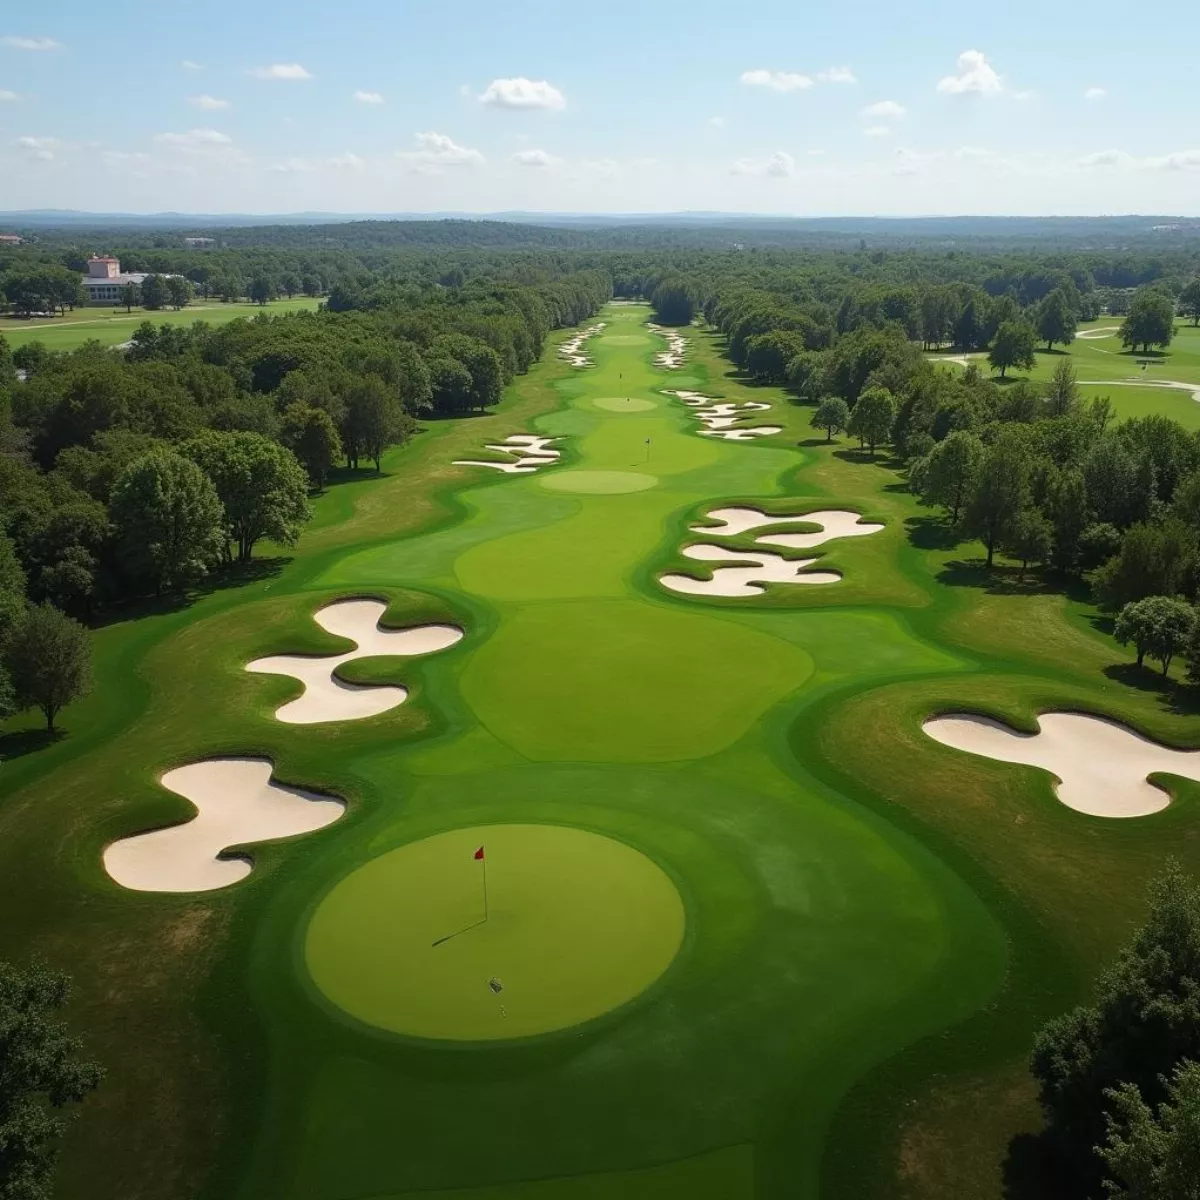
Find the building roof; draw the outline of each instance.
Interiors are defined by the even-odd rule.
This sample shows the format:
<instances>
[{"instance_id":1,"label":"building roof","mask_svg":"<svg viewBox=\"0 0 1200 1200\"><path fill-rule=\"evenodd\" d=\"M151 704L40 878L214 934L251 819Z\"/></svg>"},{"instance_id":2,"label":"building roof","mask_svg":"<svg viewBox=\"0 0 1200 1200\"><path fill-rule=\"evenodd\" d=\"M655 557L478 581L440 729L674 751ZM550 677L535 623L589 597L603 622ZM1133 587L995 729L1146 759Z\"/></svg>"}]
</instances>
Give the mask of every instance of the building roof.
<instances>
[{"instance_id":1,"label":"building roof","mask_svg":"<svg viewBox=\"0 0 1200 1200\"><path fill-rule=\"evenodd\" d=\"M88 262L119 262L118 258L111 256L96 256L94 255L89 257Z\"/></svg>"},{"instance_id":2,"label":"building roof","mask_svg":"<svg viewBox=\"0 0 1200 1200\"><path fill-rule=\"evenodd\" d=\"M85 287L92 286L120 286L130 283L140 284L147 277L147 273L122 273L114 276L84 277L82 281Z\"/></svg>"}]
</instances>

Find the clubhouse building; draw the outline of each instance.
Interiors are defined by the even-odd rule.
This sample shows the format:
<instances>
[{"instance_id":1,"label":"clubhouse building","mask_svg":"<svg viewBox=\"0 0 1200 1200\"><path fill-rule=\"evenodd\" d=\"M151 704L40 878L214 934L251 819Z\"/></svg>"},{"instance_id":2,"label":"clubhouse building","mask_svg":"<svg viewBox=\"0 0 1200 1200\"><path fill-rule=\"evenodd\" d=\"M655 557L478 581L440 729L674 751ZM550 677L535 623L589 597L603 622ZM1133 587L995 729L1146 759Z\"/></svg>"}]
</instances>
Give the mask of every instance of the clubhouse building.
<instances>
[{"instance_id":1,"label":"clubhouse building","mask_svg":"<svg viewBox=\"0 0 1200 1200\"><path fill-rule=\"evenodd\" d=\"M119 259L107 256L92 256L87 261L88 273L81 279L90 304L97 305L122 304L124 288L130 283L139 285L147 278L149 273L122 273Z\"/></svg>"}]
</instances>

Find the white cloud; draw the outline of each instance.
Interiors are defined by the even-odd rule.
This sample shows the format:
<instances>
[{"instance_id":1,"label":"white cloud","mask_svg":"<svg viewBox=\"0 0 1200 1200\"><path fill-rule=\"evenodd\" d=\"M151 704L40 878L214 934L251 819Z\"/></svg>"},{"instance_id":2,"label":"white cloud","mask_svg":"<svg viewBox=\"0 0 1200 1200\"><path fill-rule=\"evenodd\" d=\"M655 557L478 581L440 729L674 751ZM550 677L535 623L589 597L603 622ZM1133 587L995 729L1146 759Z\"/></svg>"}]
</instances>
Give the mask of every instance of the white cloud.
<instances>
[{"instance_id":1,"label":"white cloud","mask_svg":"<svg viewBox=\"0 0 1200 1200\"><path fill-rule=\"evenodd\" d=\"M1097 86L1093 86L1086 89L1083 94L1083 98L1088 101L1096 101L1104 99L1107 93L1105 88Z\"/></svg>"},{"instance_id":2,"label":"white cloud","mask_svg":"<svg viewBox=\"0 0 1200 1200\"><path fill-rule=\"evenodd\" d=\"M46 162L55 161L56 151L62 145L57 138L48 137L20 136L16 141L18 148L29 157L38 161Z\"/></svg>"},{"instance_id":3,"label":"white cloud","mask_svg":"<svg viewBox=\"0 0 1200 1200\"><path fill-rule=\"evenodd\" d=\"M416 171L436 171L446 167L478 166L485 162L484 157L478 150L457 145L449 136L435 132L420 132L415 135L417 150L398 152L397 157L406 162Z\"/></svg>"},{"instance_id":4,"label":"white cloud","mask_svg":"<svg viewBox=\"0 0 1200 1200\"><path fill-rule=\"evenodd\" d=\"M0 102L16 102L20 100L20 96L14 91L6 89L0 89Z\"/></svg>"},{"instance_id":5,"label":"white cloud","mask_svg":"<svg viewBox=\"0 0 1200 1200\"><path fill-rule=\"evenodd\" d=\"M232 145L232 139L222 132L209 128L198 128L182 133L168 132L155 135L154 141L167 146L184 149Z\"/></svg>"},{"instance_id":6,"label":"white cloud","mask_svg":"<svg viewBox=\"0 0 1200 1200\"><path fill-rule=\"evenodd\" d=\"M819 82L835 84L853 84L858 81L850 68L843 66L838 67L831 67L818 72L816 77Z\"/></svg>"},{"instance_id":7,"label":"white cloud","mask_svg":"<svg viewBox=\"0 0 1200 1200\"><path fill-rule=\"evenodd\" d=\"M777 151L762 161L750 158L740 158L731 165L730 174L737 176L765 176L775 178L787 178L795 175L796 165L793 156L787 152Z\"/></svg>"},{"instance_id":8,"label":"white cloud","mask_svg":"<svg viewBox=\"0 0 1200 1200\"><path fill-rule=\"evenodd\" d=\"M199 71L203 70L202 64L189 59L183 59L180 64L181 68L188 71Z\"/></svg>"},{"instance_id":9,"label":"white cloud","mask_svg":"<svg viewBox=\"0 0 1200 1200\"><path fill-rule=\"evenodd\" d=\"M521 77L494 79L478 97L480 104L507 109L529 109L562 110L566 105L565 95L546 80L536 81Z\"/></svg>"},{"instance_id":10,"label":"white cloud","mask_svg":"<svg viewBox=\"0 0 1200 1200\"><path fill-rule=\"evenodd\" d=\"M521 166L544 169L558 165L562 160L541 149L530 148L521 150L512 155L512 159Z\"/></svg>"},{"instance_id":11,"label":"white cloud","mask_svg":"<svg viewBox=\"0 0 1200 1200\"><path fill-rule=\"evenodd\" d=\"M325 158L307 158L300 156L294 156L269 166L267 171L277 174L304 174L321 172L329 169L338 170L362 170L366 165L365 160L353 153L347 153L342 155Z\"/></svg>"},{"instance_id":12,"label":"white cloud","mask_svg":"<svg viewBox=\"0 0 1200 1200\"><path fill-rule=\"evenodd\" d=\"M35 52L56 50L62 48L61 43L49 37L31 37L12 35L0 36L0 44L15 49Z\"/></svg>"},{"instance_id":13,"label":"white cloud","mask_svg":"<svg viewBox=\"0 0 1200 1200\"><path fill-rule=\"evenodd\" d=\"M288 64L275 64L251 68L247 73L256 78L265 80L286 81L303 81L313 79L312 75L298 62Z\"/></svg>"},{"instance_id":14,"label":"white cloud","mask_svg":"<svg viewBox=\"0 0 1200 1200\"><path fill-rule=\"evenodd\" d=\"M727 124L727 119L722 116L713 116L708 119L708 124L715 128L724 128Z\"/></svg>"},{"instance_id":15,"label":"white cloud","mask_svg":"<svg viewBox=\"0 0 1200 1200\"><path fill-rule=\"evenodd\" d=\"M328 159L328 164L336 169L360 171L365 168L366 162L362 157L352 152L347 152L341 155L334 156Z\"/></svg>"},{"instance_id":16,"label":"white cloud","mask_svg":"<svg viewBox=\"0 0 1200 1200\"><path fill-rule=\"evenodd\" d=\"M870 118L895 119L903 118L906 112L905 108L894 100L884 100L868 105L862 109L862 116Z\"/></svg>"},{"instance_id":17,"label":"white cloud","mask_svg":"<svg viewBox=\"0 0 1200 1200\"><path fill-rule=\"evenodd\" d=\"M228 100L219 99L207 94L189 97L189 103L196 108L207 111L216 111L231 108L231 104Z\"/></svg>"},{"instance_id":18,"label":"white cloud","mask_svg":"<svg viewBox=\"0 0 1200 1200\"><path fill-rule=\"evenodd\" d=\"M944 93L957 94L979 93L983 94L1000 92L1003 86L1001 79L982 52L975 50L967 50L959 55L957 61L957 73L943 77L937 84L937 90Z\"/></svg>"},{"instance_id":19,"label":"white cloud","mask_svg":"<svg viewBox=\"0 0 1200 1200\"><path fill-rule=\"evenodd\" d=\"M814 83L813 79L800 73L762 69L744 71L740 77L740 82L747 86L763 87L780 93L784 93L811 88Z\"/></svg>"},{"instance_id":20,"label":"white cloud","mask_svg":"<svg viewBox=\"0 0 1200 1200\"><path fill-rule=\"evenodd\" d=\"M1128 170L1175 171L1200 169L1200 150L1189 150L1174 152L1166 155L1138 158L1126 152L1113 149L1109 149L1087 155L1077 160L1079 165L1086 168L1118 168Z\"/></svg>"},{"instance_id":21,"label":"white cloud","mask_svg":"<svg viewBox=\"0 0 1200 1200\"><path fill-rule=\"evenodd\" d=\"M862 132L863 136L871 138L884 138L891 135L891 131L888 126L878 125L863 127Z\"/></svg>"},{"instance_id":22,"label":"white cloud","mask_svg":"<svg viewBox=\"0 0 1200 1200\"><path fill-rule=\"evenodd\" d=\"M378 92L361 90L356 90L353 94L353 99L361 103L371 105L381 105L385 102L382 94Z\"/></svg>"},{"instance_id":23,"label":"white cloud","mask_svg":"<svg viewBox=\"0 0 1200 1200\"><path fill-rule=\"evenodd\" d=\"M1177 152L1158 158L1153 158L1146 160L1146 165L1153 168L1173 170L1185 170L1200 169L1200 150L1190 150L1188 151Z\"/></svg>"},{"instance_id":24,"label":"white cloud","mask_svg":"<svg viewBox=\"0 0 1200 1200\"><path fill-rule=\"evenodd\" d=\"M1109 149L1089 154L1079 159L1078 164L1085 167L1098 167L1130 165L1134 162L1133 157L1124 152L1113 149Z\"/></svg>"}]
</instances>

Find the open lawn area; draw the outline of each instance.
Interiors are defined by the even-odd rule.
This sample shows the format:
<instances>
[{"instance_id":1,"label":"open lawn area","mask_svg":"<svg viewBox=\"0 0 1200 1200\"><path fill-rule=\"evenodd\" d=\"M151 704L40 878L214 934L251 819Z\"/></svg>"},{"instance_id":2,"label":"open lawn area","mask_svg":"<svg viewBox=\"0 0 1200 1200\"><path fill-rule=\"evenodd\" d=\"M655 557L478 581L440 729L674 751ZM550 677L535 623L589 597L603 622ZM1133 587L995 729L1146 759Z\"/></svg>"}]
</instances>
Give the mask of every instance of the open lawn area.
<instances>
[{"instance_id":1,"label":"open lawn area","mask_svg":"<svg viewBox=\"0 0 1200 1200\"><path fill-rule=\"evenodd\" d=\"M1061 802L1047 771L957 751L922 731L929 716L969 709L1032 731L1037 713L1060 709L1108 715L1170 745L1200 745L1200 722L1183 687L1134 668L1093 608L1002 565L991 572L909 493L893 462L813 429L812 409L736 373L716 332L686 326L680 366L657 365L667 340L647 329L648 306L608 305L571 366L555 353L576 331L553 333L544 356L488 415L432 421L375 476L330 487L293 555L259 560L255 579L107 623L95 636L97 690L61 715L65 736L48 743L24 717L1 739L0 868L19 918L0 926L0 958L37 947L76 975L73 1011L110 1074L66 1139L62 1195L117 1200L559 1200L996 1200L1012 1136L1038 1127L1027 1055L1039 1024L1077 1002L1142 914L1146 880L1169 854L1200 870L1199 784L1172 776L1164 810L1125 821L1088 815ZM210 891L129 891L104 871L105 847L196 813L163 773L224 755L269 759L276 783L345 800L340 818L292 838L222 850L254 865L240 880ZM386 711L297 724L278 716L305 691L298 671L248 673L246 665L267 656L346 657L358 639L312 619L334 600L375 597L387 607L379 645L398 627L462 631L420 651L383 650L325 673L334 702L357 683L407 688ZM1075 342L1080 379L1119 379L1136 369L1105 340ZM54 336L124 340L142 313L56 323ZM1184 331L1160 375L1200 381L1200 337ZM152 320L230 319L256 306L199 306ZM707 595L664 587L662 575L728 585ZM1160 398L1142 386L1112 400L1122 414ZM495 446L520 435L551 440L523 457ZM755 584L759 551L792 580ZM745 570L749 590L734 591L729 568ZM1182 391L1163 404L1200 407Z\"/></svg>"},{"instance_id":2,"label":"open lawn area","mask_svg":"<svg viewBox=\"0 0 1200 1200\"><path fill-rule=\"evenodd\" d=\"M13 349L37 340L53 351L70 351L93 339L106 346L116 346L128 341L137 327L147 319L155 325L189 325L196 321L204 321L215 325L239 318L252 317L260 313L276 314L316 310L321 300L297 297L272 301L265 305L198 300L180 310L167 309L152 311L135 308L128 314L124 308L81 307L69 312L63 317L40 316L27 319L0 315L0 333Z\"/></svg>"}]
</instances>

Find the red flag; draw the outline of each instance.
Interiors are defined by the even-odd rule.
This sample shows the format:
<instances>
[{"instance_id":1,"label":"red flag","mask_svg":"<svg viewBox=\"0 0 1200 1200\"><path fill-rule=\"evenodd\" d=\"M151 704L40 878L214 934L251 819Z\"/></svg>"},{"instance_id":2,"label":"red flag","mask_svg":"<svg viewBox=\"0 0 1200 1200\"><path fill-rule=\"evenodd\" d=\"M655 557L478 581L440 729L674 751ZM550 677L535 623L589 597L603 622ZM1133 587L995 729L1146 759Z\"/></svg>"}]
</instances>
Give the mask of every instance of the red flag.
<instances>
[{"instance_id":1,"label":"red flag","mask_svg":"<svg viewBox=\"0 0 1200 1200\"><path fill-rule=\"evenodd\" d=\"M485 856L484 846L481 845L475 852L473 856L475 860L484 860Z\"/></svg>"}]
</instances>

